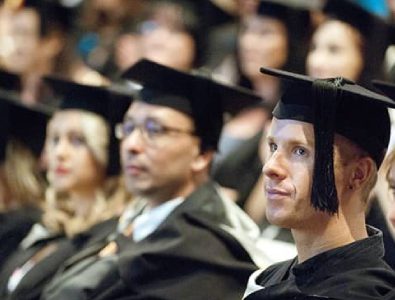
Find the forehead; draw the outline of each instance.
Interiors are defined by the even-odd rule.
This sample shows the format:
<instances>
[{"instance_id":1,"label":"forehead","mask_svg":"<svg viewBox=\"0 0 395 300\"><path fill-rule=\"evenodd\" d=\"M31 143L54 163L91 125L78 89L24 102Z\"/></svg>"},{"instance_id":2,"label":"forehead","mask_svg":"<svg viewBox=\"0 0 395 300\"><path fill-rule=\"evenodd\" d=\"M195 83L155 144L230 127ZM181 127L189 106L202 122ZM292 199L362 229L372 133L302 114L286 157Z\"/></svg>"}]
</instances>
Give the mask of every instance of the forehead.
<instances>
[{"instance_id":1,"label":"forehead","mask_svg":"<svg viewBox=\"0 0 395 300\"><path fill-rule=\"evenodd\" d=\"M275 29L279 31L283 31L286 32L286 28L284 22L279 19L269 16L255 14L249 17L244 21L245 29L251 29L268 28Z\"/></svg>"},{"instance_id":2,"label":"forehead","mask_svg":"<svg viewBox=\"0 0 395 300\"><path fill-rule=\"evenodd\" d=\"M139 101L134 101L129 108L124 118L132 118L138 120L143 120L149 117L154 118L167 124L173 124L177 125L180 124L193 125L193 119L186 114L169 107L158 105L150 104L145 102Z\"/></svg>"},{"instance_id":3,"label":"forehead","mask_svg":"<svg viewBox=\"0 0 395 300\"><path fill-rule=\"evenodd\" d=\"M314 129L312 124L310 123L287 119L278 119L274 117L269 128L267 138L272 139L283 142L298 142L303 143L314 146Z\"/></svg>"},{"instance_id":4,"label":"forehead","mask_svg":"<svg viewBox=\"0 0 395 300\"><path fill-rule=\"evenodd\" d=\"M328 40L332 40L341 41L345 44L347 44L351 42L355 43L360 36L359 32L354 28L350 25L344 22L337 20L333 20L329 19L321 24L318 28L314 34L314 38L319 38Z\"/></svg>"},{"instance_id":5,"label":"forehead","mask_svg":"<svg viewBox=\"0 0 395 300\"><path fill-rule=\"evenodd\" d=\"M82 112L78 110L62 110L64 111L59 111L54 114L49 123L49 124L48 128L50 132L57 131L81 131L82 129L82 125L81 125L83 117L83 112Z\"/></svg>"}]
</instances>

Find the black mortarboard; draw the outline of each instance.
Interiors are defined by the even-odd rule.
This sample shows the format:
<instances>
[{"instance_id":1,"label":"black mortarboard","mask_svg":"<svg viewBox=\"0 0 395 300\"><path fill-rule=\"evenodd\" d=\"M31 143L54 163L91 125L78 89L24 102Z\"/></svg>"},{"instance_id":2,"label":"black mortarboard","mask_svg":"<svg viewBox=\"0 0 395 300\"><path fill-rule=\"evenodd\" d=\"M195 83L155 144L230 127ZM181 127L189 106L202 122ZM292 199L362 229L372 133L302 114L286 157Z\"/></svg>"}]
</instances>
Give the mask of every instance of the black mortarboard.
<instances>
[{"instance_id":1,"label":"black mortarboard","mask_svg":"<svg viewBox=\"0 0 395 300\"><path fill-rule=\"evenodd\" d=\"M295 18L302 15L306 22L309 22L310 17L309 16L309 12L308 8L301 5L297 5L289 1L282 0L260 0L258 5L257 12L260 15L269 16L281 20L287 24L287 25L291 23L293 18ZM297 14L301 13L301 15Z\"/></svg>"},{"instance_id":2,"label":"black mortarboard","mask_svg":"<svg viewBox=\"0 0 395 300\"><path fill-rule=\"evenodd\" d=\"M1 69L0 72L0 88L6 90L19 90L21 85L21 79L19 75L12 73L9 72Z\"/></svg>"},{"instance_id":3,"label":"black mortarboard","mask_svg":"<svg viewBox=\"0 0 395 300\"><path fill-rule=\"evenodd\" d=\"M31 150L34 155L39 156L41 153L45 139L46 127L47 122L51 115L52 111L50 108L41 105L29 106L23 104L15 94L8 91L0 90L0 136L1 141L0 160L4 160L7 142L12 139L20 142Z\"/></svg>"},{"instance_id":4,"label":"black mortarboard","mask_svg":"<svg viewBox=\"0 0 395 300\"><path fill-rule=\"evenodd\" d=\"M365 63L364 69L359 82L368 85L372 79L381 76L383 61L386 49L391 43L391 35L393 35L393 30L385 20L363 8L361 5L351 0L327 0L323 8L323 12L331 19L339 20L350 25L361 33L364 39L362 47Z\"/></svg>"},{"instance_id":5,"label":"black mortarboard","mask_svg":"<svg viewBox=\"0 0 395 300\"><path fill-rule=\"evenodd\" d=\"M315 144L315 160L312 193L312 205L317 209L331 213L336 213L338 209L338 200L334 181L333 158L333 152L334 132L347 138L369 154L379 168L385 155L389 142L391 125L387 107L395 108L395 102L389 98L371 91L342 78L322 79L316 79L303 75L272 69L262 68L260 72L285 79L285 87L283 95L273 112L274 117L278 119L291 119L314 124Z\"/></svg>"},{"instance_id":6,"label":"black mortarboard","mask_svg":"<svg viewBox=\"0 0 395 300\"><path fill-rule=\"evenodd\" d=\"M55 76L47 76L44 79L48 84L56 97L60 98L59 109L63 110L68 109L78 109L94 113L105 119L109 124L111 132L110 136L109 159L107 174L112 175L118 173L119 169L119 159L118 142L115 136L114 130L115 124L121 121L132 100L132 96L128 93L115 90L110 87L101 87L81 84Z\"/></svg>"},{"instance_id":7,"label":"black mortarboard","mask_svg":"<svg viewBox=\"0 0 395 300\"><path fill-rule=\"evenodd\" d=\"M256 104L262 101L259 96L246 89L222 84L201 75L183 72L143 59L138 62L127 70L121 77L140 83L143 87L139 96L142 101L153 104L170 107L174 109L182 112L192 117L195 123L196 133L202 140L202 150L209 149L217 149L217 145L223 122L223 114L226 112L232 114L236 113L248 106Z\"/></svg>"},{"instance_id":8,"label":"black mortarboard","mask_svg":"<svg viewBox=\"0 0 395 300\"><path fill-rule=\"evenodd\" d=\"M378 28L383 28L387 26L385 22L379 17L365 9L359 4L355 1L349 0L327 0L323 8L323 12L330 17L337 19L349 24L361 32L365 36L370 36L375 33Z\"/></svg>"},{"instance_id":9,"label":"black mortarboard","mask_svg":"<svg viewBox=\"0 0 395 300\"><path fill-rule=\"evenodd\" d=\"M395 83L392 83L379 80L373 80L372 82L373 86L379 90L379 91L395 101Z\"/></svg>"}]
</instances>

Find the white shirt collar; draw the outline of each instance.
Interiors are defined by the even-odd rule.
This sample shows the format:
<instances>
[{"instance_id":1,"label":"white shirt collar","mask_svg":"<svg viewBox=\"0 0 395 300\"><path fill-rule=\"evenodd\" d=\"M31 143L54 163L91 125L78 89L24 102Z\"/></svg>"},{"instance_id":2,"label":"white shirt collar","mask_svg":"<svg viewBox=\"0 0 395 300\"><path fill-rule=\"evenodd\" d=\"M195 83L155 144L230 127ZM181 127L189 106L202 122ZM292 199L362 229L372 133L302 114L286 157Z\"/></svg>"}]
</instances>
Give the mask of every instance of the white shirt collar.
<instances>
[{"instance_id":1,"label":"white shirt collar","mask_svg":"<svg viewBox=\"0 0 395 300\"><path fill-rule=\"evenodd\" d=\"M162 204L151 209L146 207L141 214L136 217L133 222L133 241L138 242L145 238L157 229L159 226L176 207L183 202L184 198L183 197L180 197L167 201Z\"/></svg>"}]
</instances>

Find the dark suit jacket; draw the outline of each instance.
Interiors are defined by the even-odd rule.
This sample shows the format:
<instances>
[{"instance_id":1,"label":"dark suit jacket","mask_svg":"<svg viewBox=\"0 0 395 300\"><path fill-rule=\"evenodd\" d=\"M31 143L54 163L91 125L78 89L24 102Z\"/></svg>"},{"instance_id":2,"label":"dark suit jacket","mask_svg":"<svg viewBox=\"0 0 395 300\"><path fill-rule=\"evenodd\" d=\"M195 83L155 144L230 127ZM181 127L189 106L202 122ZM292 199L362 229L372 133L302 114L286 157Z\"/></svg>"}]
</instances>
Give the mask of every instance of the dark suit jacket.
<instances>
[{"instance_id":1,"label":"dark suit jacket","mask_svg":"<svg viewBox=\"0 0 395 300\"><path fill-rule=\"evenodd\" d=\"M63 236L58 236L41 240L35 243L30 247L26 249L19 248L5 263L0 273L0 299L5 300L28 300L39 299L44 286L50 281L58 270L67 259L78 252L96 242L108 236L110 232L114 231L117 223L117 219L112 219L94 226L89 230L70 239ZM6 291L9 278L15 269L21 266L31 258L32 256L49 243L55 243L57 247L55 251L37 263L22 279L14 291L10 294Z\"/></svg>"},{"instance_id":2,"label":"dark suit jacket","mask_svg":"<svg viewBox=\"0 0 395 300\"><path fill-rule=\"evenodd\" d=\"M213 183L209 182L184 200L165 220L154 232L138 243L129 238L119 236L116 240L120 250L119 255L103 259L88 258L79 264L85 263L86 268L69 269L63 278L59 277L52 287L47 287L44 300L81 299L160 299L164 300L205 299L240 299L244 291L249 275L257 268L252 258L253 254L242 240L248 239L246 233L250 219L246 220L245 214L233 203L222 199L218 194Z\"/></svg>"},{"instance_id":3,"label":"dark suit jacket","mask_svg":"<svg viewBox=\"0 0 395 300\"><path fill-rule=\"evenodd\" d=\"M3 213L0 213L0 271L3 264L9 256L13 252L17 249L19 244L22 240L28 233L31 229L32 225L38 221L40 217L40 211L33 207L27 207Z\"/></svg>"}]
</instances>

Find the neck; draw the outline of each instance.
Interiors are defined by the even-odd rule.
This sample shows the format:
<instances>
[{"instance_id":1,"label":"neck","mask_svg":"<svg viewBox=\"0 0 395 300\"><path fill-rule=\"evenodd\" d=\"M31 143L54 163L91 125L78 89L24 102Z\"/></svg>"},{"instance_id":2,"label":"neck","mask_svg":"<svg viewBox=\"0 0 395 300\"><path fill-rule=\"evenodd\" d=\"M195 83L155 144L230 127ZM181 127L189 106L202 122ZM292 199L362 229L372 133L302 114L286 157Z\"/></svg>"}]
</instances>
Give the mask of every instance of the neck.
<instances>
[{"instance_id":1,"label":"neck","mask_svg":"<svg viewBox=\"0 0 395 300\"><path fill-rule=\"evenodd\" d=\"M342 210L343 208L345 218L347 225L350 229L351 233L355 240L363 239L369 237L366 228L366 224L365 220L366 214L366 205L364 200L360 198L350 194L349 198L348 205L343 205Z\"/></svg>"},{"instance_id":2,"label":"neck","mask_svg":"<svg viewBox=\"0 0 395 300\"><path fill-rule=\"evenodd\" d=\"M321 222L321 226L313 226L301 229L292 229L292 233L295 241L298 252L298 261L301 263L323 252L349 244L355 241L355 239L343 216L339 212L339 215L332 216L328 216L326 221Z\"/></svg>"},{"instance_id":3,"label":"neck","mask_svg":"<svg viewBox=\"0 0 395 300\"><path fill-rule=\"evenodd\" d=\"M91 189L87 190L82 190L74 191L70 192L70 199L73 204L73 206L75 209L75 216L78 217L85 217L88 215L96 201L96 189Z\"/></svg>"},{"instance_id":4,"label":"neck","mask_svg":"<svg viewBox=\"0 0 395 300\"><path fill-rule=\"evenodd\" d=\"M274 105L278 100L280 85L280 81L276 78L272 76L260 74L262 75L258 77L253 79L252 78L252 82L253 90L263 97L264 100Z\"/></svg>"}]
</instances>

